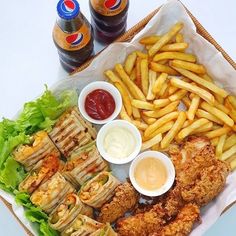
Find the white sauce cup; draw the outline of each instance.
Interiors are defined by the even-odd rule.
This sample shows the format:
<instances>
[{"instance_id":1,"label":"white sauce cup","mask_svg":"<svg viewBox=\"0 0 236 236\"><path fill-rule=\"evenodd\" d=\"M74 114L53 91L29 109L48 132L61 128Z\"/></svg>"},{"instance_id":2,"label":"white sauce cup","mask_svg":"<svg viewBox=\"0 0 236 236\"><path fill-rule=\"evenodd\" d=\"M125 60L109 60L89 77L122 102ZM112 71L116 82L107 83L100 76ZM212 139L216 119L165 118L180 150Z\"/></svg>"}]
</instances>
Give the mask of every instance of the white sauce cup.
<instances>
[{"instance_id":1,"label":"white sauce cup","mask_svg":"<svg viewBox=\"0 0 236 236\"><path fill-rule=\"evenodd\" d=\"M111 163L116 164L124 164L129 162L133 160L139 153L141 149L142 144L142 140L141 135L139 131L134 125L127 121L123 120L114 120L102 126L98 133L96 141L96 144L99 152L104 159ZM133 151L129 156L121 158L112 157L111 155L107 153L104 147L104 140L106 136L109 131L109 129L117 128L119 127L124 128L128 130L132 134L136 144Z\"/></svg>"}]
</instances>

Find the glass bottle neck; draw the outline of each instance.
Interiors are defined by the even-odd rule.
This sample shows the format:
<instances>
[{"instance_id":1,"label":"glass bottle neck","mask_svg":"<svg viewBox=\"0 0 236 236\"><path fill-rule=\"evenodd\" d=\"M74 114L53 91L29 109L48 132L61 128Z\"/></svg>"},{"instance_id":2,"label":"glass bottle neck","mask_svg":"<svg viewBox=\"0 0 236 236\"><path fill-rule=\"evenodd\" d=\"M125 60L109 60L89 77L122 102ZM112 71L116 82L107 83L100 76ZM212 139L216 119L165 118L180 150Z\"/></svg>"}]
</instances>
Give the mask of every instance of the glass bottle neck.
<instances>
[{"instance_id":1,"label":"glass bottle neck","mask_svg":"<svg viewBox=\"0 0 236 236\"><path fill-rule=\"evenodd\" d=\"M58 17L57 21L56 21L58 25L64 32L69 33L75 32L78 31L78 30L82 25L84 21L84 17L82 13L79 13L76 17L70 20L66 20L59 17Z\"/></svg>"}]
</instances>

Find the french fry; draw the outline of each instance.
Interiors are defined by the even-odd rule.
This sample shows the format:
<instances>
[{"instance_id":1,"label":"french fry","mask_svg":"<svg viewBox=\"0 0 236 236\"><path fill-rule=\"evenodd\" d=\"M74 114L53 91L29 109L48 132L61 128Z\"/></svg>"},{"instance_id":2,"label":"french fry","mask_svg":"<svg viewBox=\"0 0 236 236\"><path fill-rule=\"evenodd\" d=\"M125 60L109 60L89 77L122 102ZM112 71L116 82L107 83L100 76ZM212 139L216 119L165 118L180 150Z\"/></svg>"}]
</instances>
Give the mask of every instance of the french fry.
<instances>
[{"instance_id":1,"label":"french fry","mask_svg":"<svg viewBox=\"0 0 236 236\"><path fill-rule=\"evenodd\" d=\"M146 50L148 51L153 45L154 44L149 44L145 46Z\"/></svg>"},{"instance_id":2,"label":"french fry","mask_svg":"<svg viewBox=\"0 0 236 236\"><path fill-rule=\"evenodd\" d=\"M160 127L164 125L164 124L177 118L178 117L178 113L176 110L175 112L171 112L165 115L157 120L151 125L150 124L146 130L145 129L144 136L146 136L146 137L151 135L156 130Z\"/></svg>"},{"instance_id":3,"label":"french fry","mask_svg":"<svg viewBox=\"0 0 236 236\"><path fill-rule=\"evenodd\" d=\"M224 105L230 110L229 115L234 121L235 123L236 121L236 111L231 103L230 104L229 98L228 96L225 100L225 101ZM235 130L235 128L232 129Z\"/></svg>"},{"instance_id":4,"label":"french fry","mask_svg":"<svg viewBox=\"0 0 236 236\"><path fill-rule=\"evenodd\" d=\"M232 146L236 144L236 134L233 134L229 136L226 140L223 147L223 151L225 151L232 147Z\"/></svg>"},{"instance_id":5,"label":"french fry","mask_svg":"<svg viewBox=\"0 0 236 236\"><path fill-rule=\"evenodd\" d=\"M189 109L189 108L191 104L191 100L186 96L187 97L183 97L181 100L184 104L187 109Z\"/></svg>"},{"instance_id":6,"label":"french fry","mask_svg":"<svg viewBox=\"0 0 236 236\"><path fill-rule=\"evenodd\" d=\"M147 59L148 57L148 55L147 54L137 50L138 51L135 51L138 57L140 57L142 59Z\"/></svg>"},{"instance_id":7,"label":"french fry","mask_svg":"<svg viewBox=\"0 0 236 236\"><path fill-rule=\"evenodd\" d=\"M153 145L151 148L152 151L156 151L160 150L160 146L158 142L157 144Z\"/></svg>"},{"instance_id":8,"label":"french fry","mask_svg":"<svg viewBox=\"0 0 236 236\"><path fill-rule=\"evenodd\" d=\"M220 104L216 99L214 105L214 106L225 113L225 114L229 114L230 112L230 110L222 104Z\"/></svg>"},{"instance_id":9,"label":"french fry","mask_svg":"<svg viewBox=\"0 0 236 236\"><path fill-rule=\"evenodd\" d=\"M135 52L132 52L132 53L128 55L125 61L125 63L124 68L127 74L130 75L132 70L134 67L136 61L137 55Z\"/></svg>"},{"instance_id":10,"label":"french fry","mask_svg":"<svg viewBox=\"0 0 236 236\"><path fill-rule=\"evenodd\" d=\"M149 125L153 124L156 120L157 119L145 116L142 112L141 114L141 117L144 122Z\"/></svg>"},{"instance_id":11,"label":"french fry","mask_svg":"<svg viewBox=\"0 0 236 236\"><path fill-rule=\"evenodd\" d=\"M154 104L147 102L142 101L134 99L131 101L132 106L133 106L139 109L148 110L155 110L155 108Z\"/></svg>"},{"instance_id":12,"label":"french fry","mask_svg":"<svg viewBox=\"0 0 236 236\"><path fill-rule=\"evenodd\" d=\"M215 85L215 84L208 81L195 74L190 71L173 66L174 69L184 76L190 79L198 84L202 86L219 95L224 98L227 96L228 96L228 92L227 92L223 89Z\"/></svg>"},{"instance_id":13,"label":"french fry","mask_svg":"<svg viewBox=\"0 0 236 236\"><path fill-rule=\"evenodd\" d=\"M221 136L221 135L228 134L226 133L230 132L231 129L228 127L222 127L215 130L211 131L210 131L206 133L205 132L205 136L209 138L210 139Z\"/></svg>"},{"instance_id":14,"label":"french fry","mask_svg":"<svg viewBox=\"0 0 236 236\"><path fill-rule=\"evenodd\" d=\"M161 36L157 35L153 35L145 37L144 37L139 41L140 43L145 45L154 44L159 40L160 40Z\"/></svg>"},{"instance_id":15,"label":"french fry","mask_svg":"<svg viewBox=\"0 0 236 236\"><path fill-rule=\"evenodd\" d=\"M181 128L182 130L182 125L183 125L187 117L186 118L186 113L182 111L183 112L180 112L177 119L172 127L164 137L161 142L161 148L167 148L171 142L175 137L180 130Z\"/></svg>"},{"instance_id":16,"label":"french fry","mask_svg":"<svg viewBox=\"0 0 236 236\"><path fill-rule=\"evenodd\" d=\"M132 113L134 118L136 119L140 119L141 117L141 116L140 112L138 108L132 106Z\"/></svg>"},{"instance_id":17,"label":"french fry","mask_svg":"<svg viewBox=\"0 0 236 236\"><path fill-rule=\"evenodd\" d=\"M149 70L149 85L148 92L146 98L148 101L153 100L155 99L155 95L152 91L152 89L154 85L156 80L156 76L157 76L155 71L151 70Z\"/></svg>"},{"instance_id":18,"label":"french fry","mask_svg":"<svg viewBox=\"0 0 236 236\"><path fill-rule=\"evenodd\" d=\"M127 113L124 106L122 104L122 107L120 113L120 118L123 120L130 121L128 122L132 123L132 119L130 117Z\"/></svg>"},{"instance_id":19,"label":"french fry","mask_svg":"<svg viewBox=\"0 0 236 236\"><path fill-rule=\"evenodd\" d=\"M202 102L200 106L205 110L215 116L226 124L231 127L234 125L234 121L226 114L222 111L212 106L205 102Z\"/></svg>"},{"instance_id":20,"label":"french fry","mask_svg":"<svg viewBox=\"0 0 236 236\"><path fill-rule=\"evenodd\" d=\"M179 22L175 24L170 30L170 31L165 34L150 48L148 53L149 53L150 56L152 56L157 53L160 49L161 48L171 40L183 27L184 26L183 23Z\"/></svg>"},{"instance_id":21,"label":"french fry","mask_svg":"<svg viewBox=\"0 0 236 236\"><path fill-rule=\"evenodd\" d=\"M230 166L232 172L236 167L236 158L235 158L230 162ZM236 156L235 155L235 157L236 157Z\"/></svg>"},{"instance_id":22,"label":"french fry","mask_svg":"<svg viewBox=\"0 0 236 236\"><path fill-rule=\"evenodd\" d=\"M122 97L122 99L123 103L128 115L131 116L132 114L132 109L130 96L126 88L126 87L119 83L116 83L114 84L119 91Z\"/></svg>"},{"instance_id":23,"label":"french fry","mask_svg":"<svg viewBox=\"0 0 236 236\"><path fill-rule=\"evenodd\" d=\"M148 149L153 146L159 143L160 143L160 142L162 139L162 134L159 134L157 135L151 139L145 142L143 142L141 149L142 151Z\"/></svg>"},{"instance_id":24,"label":"french fry","mask_svg":"<svg viewBox=\"0 0 236 236\"><path fill-rule=\"evenodd\" d=\"M217 94L214 94L216 101L221 104L224 104L224 98Z\"/></svg>"},{"instance_id":25,"label":"french fry","mask_svg":"<svg viewBox=\"0 0 236 236\"><path fill-rule=\"evenodd\" d=\"M157 79L154 84L152 91L154 94L158 94L161 90L162 87L166 80L168 75L165 73L161 73L161 74Z\"/></svg>"},{"instance_id":26,"label":"french fry","mask_svg":"<svg viewBox=\"0 0 236 236\"><path fill-rule=\"evenodd\" d=\"M236 108L236 97L231 95L230 95L227 97L229 101L232 105L235 110Z\"/></svg>"},{"instance_id":27,"label":"french fry","mask_svg":"<svg viewBox=\"0 0 236 236\"><path fill-rule=\"evenodd\" d=\"M162 60L164 60L169 59L167 60L173 59L171 60L175 59L191 62L196 62L196 57L194 55L181 52L161 52L163 53L159 53L154 56L153 61L156 62Z\"/></svg>"},{"instance_id":28,"label":"french fry","mask_svg":"<svg viewBox=\"0 0 236 236\"><path fill-rule=\"evenodd\" d=\"M136 71L136 78L135 83L140 89L141 87L141 65L140 67L141 61L142 60L139 56L136 60L136 67L135 65Z\"/></svg>"},{"instance_id":29,"label":"french fry","mask_svg":"<svg viewBox=\"0 0 236 236\"><path fill-rule=\"evenodd\" d=\"M198 108L200 101L200 97L196 95L192 98L192 100L190 106L187 112L187 118L192 121L193 119L194 121L195 114Z\"/></svg>"},{"instance_id":30,"label":"french fry","mask_svg":"<svg viewBox=\"0 0 236 236\"><path fill-rule=\"evenodd\" d=\"M170 100L168 99L157 99L153 101L153 102L155 109L157 109L165 106L169 104L170 104Z\"/></svg>"},{"instance_id":31,"label":"french fry","mask_svg":"<svg viewBox=\"0 0 236 236\"><path fill-rule=\"evenodd\" d=\"M186 128L188 126L193 123L193 121L187 120L186 120L183 125L182 128Z\"/></svg>"},{"instance_id":32,"label":"french fry","mask_svg":"<svg viewBox=\"0 0 236 236\"><path fill-rule=\"evenodd\" d=\"M163 46L160 50L160 52L167 52L165 51L171 52L182 51L188 48L188 44L184 42L182 43L177 43L167 44Z\"/></svg>"},{"instance_id":33,"label":"french fry","mask_svg":"<svg viewBox=\"0 0 236 236\"><path fill-rule=\"evenodd\" d=\"M219 141L219 137L216 137L210 140L212 145L214 146L218 146L217 145Z\"/></svg>"},{"instance_id":34,"label":"french fry","mask_svg":"<svg viewBox=\"0 0 236 236\"><path fill-rule=\"evenodd\" d=\"M176 40L175 38L176 43L183 43L184 42L184 38L182 34L180 33L179 32L176 36Z\"/></svg>"},{"instance_id":35,"label":"french fry","mask_svg":"<svg viewBox=\"0 0 236 236\"><path fill-rule=\"evenodd\" d=\"M206 111L201 109L197 109L196 114L197 117L200 118L205 118L218 124L222 125L223 123L223 121L217 118L217 117Z\"/></svg>"},{"instance_id":36,"label":"french fry","mask_svg":"<svg viewBox=\"0 0 236 236\"><path fill-rule=\"evenodd\" d=\"M135 125L138 129L143 131L147 129L148 125L138 120L132 120L131 123Z\"/></svg>"},{"instance_id":37,"label":"french fry","mask_svg":"<svg viewBox=\"0 0 236 236\"><path fill-rule=\"evenodd\" d=\"M125 86L123 82L113 71L109 70L105 71L104 73L107 77L110 81L111 80L112 83L119 83L124 85Z\"/></svg>"},{"instance_id":38,"label":"french fry","mask_svg":"<svg viewBox=\"0 0 236 236\"><path fill-rule=\"evenodd\" d=\"M226 160L236 153L236 145L233 145L232 147L223 153L220 159L224 161Z\"/></svg>"},{"instance_id":39,"label":"french fry","mask_svg":"<svg viewBox=\"0 0 236 236\"><path fill-rule=\"evenodd\" d=\"M168 94L171 95L175 93L178 89L178 88L173 86L169 86L168 90Z\"/></svg>"},{"instance_id":40,"label":"french fry","mask_svg":"<svg viewBox=\"0 0 236 236\"><path fill-rule=\"evenodd\" d=\"M179 101L177 101L170 103L170 104L163 108L159 110L153 111L146 111L143 113L149 117L158 118L163 116L171 112L175 111L178 105L179 105Z\"/></svg>"},{"instance_id":41,"label":"french fry","mask_svg":"<svg viewBox=\"0 0 236 236\"><path fill-rule=\"evenodd\" d=\"M201 127L191 133L192 134L197 134L207 132L212 130L213 126L213 122L209 122L207 123Z\"/></svg>"},{"instance_id":42,"label":"french fry","mask_svg":"<svg viewBox=\"0 0 236 236\"><path fill-rule=\"evenodd\" d=\"M142 90L145 96L147 96L148 92L149 83L148 72L148 60L146 59L142 59L140 64L141 70L141 84Z\"/></svg>"},{"instance_id":43,"label":"french fry","mask_svg":"<svg viewBox=\"0 0 236 236\"><path fill-rule=\"evenodd\" d=\"M136 80L136 67L134 67L131 72L130 77L131 80L134 81Z\"/></svg>"},{"instance_id":44,"label":"french fry","mask_svg":"<svg viewBox=\"0 0 236 236\"><path fill-rule=\"evenodd\" d=\"M196 130L207 123L208 123L208 120L204 118L200 118L200 119L195 121L187 127L183 129L178 133L177 138L178 140L182 140L183 139Z\"/></svg>"},{"instance_id":45,"label":"french fry","mask_svg":"<svg viewBox=\"0 0 236 236\"><path fill-rule=\"evenodd\" d=\"M174 61L170 61L170 65L178 68L187 69L185 70L191 71L198 74L205 74L206 72L206 70L204 66L202 65L197 64L189 62L178 60L172 60Z\"/></svg>"},{"instance_id":46,"label":"french fry","mask_svg":"<svg viewBox=\"0 0 236 236\"><path fill-rule=\"evenodd\" d=\"M161 133L161 134L165 133L170 130L173 126L174 125L174 121L170 121L166 123L157 129L152 133L148 136L144 136L144 140L146 141L152 138Z\"/></svg>"},{"instance_id":47,"label":"french fry","mask_svg":"<svg viewBox=\"0 0 236 236\"><path fill-rule=\"evenodd\" d=\"M203 76L202 74L202 78L208 81L213 83L213 79L207 74L204 74Z\"/></svg>"},{"instance_id":48,"label":"french fry","mask_svg":"<svg viewBox=\"0 0 236 236\"><path fill-rule=\"evenodd\" d=\"M124 70L123 66L120 64L116 64L115 67L116 72L118 73L122 80L126 85L129 91L134 98L140 100L144 101L146 100L144 94L142 92L132 80L131 81L129 77Z\"/></svg>"},{"instance_id":49,"label":"french fry","mask_svg":"<svg viewBox=\"0 0 236 236\"><path fill-rule=\"evenodd\" d=\"M168 91L167 92L168 85L166 81L165 82L162 86L161 90L160 91L157 95L156 97L159 97L161 99L167 98L168 93L167 95Z\"/></svg>"},{"instance_id":50,"label":"french fry","mask_svg":"<svg viewBox=\"0 0 236 236\"><path fill-rule=\"evenodd\" d=\"M175 101L180 100L186 95L188 91L184 90L185 89L181 89L179 90L175 93L170 96L169 99L171 102Z\"/></svg>"},{"instance_id":51,"label":"french fry","mask_svg":"<svg viewBox=\"0 0 236 236\"><path fill-rule=\"evenodd\" d=\"M216 147L216 157L219 158L220 158L223 152L223 148L227 135L225 134L219 137L219 141Z\"/></svg>"},{"instance_id":52,"label":"french fry","mask_svg":"<svg viewBox=\"0 0 236 236\"><path fill-rule=\"evenodd\" d=\"M175 71L175 70L170 67L166 65L159 64L154 62L151 62L150 65L150 67L153 71L161 73L166 73L170 75L178 75L179 73Z\"/></svg>"},{"instance_id":53,"label":"french fry","mask_svg":"<svg viewBox=\"0 0 236 236\"><path fill-rule=\"evenodd\" d=\"M162 65L167 64L168 60L162 60L158 62L158 63Z\"/></svg>"},{"instance_id":54,"label":"french fry","mask_svg":"<svg viewBox=\"0 0 236 236\"><path fill-rule=\"evenodd\" d=\"M214 100L214 96L207 91L195 85L193 85L182 80L174 78L173 77L170 81L171 85L172 85L179 88L184 89L195 94L196 94L204 100L211 104L214 104L215 98Z\"/></svg>"}]
</instances>

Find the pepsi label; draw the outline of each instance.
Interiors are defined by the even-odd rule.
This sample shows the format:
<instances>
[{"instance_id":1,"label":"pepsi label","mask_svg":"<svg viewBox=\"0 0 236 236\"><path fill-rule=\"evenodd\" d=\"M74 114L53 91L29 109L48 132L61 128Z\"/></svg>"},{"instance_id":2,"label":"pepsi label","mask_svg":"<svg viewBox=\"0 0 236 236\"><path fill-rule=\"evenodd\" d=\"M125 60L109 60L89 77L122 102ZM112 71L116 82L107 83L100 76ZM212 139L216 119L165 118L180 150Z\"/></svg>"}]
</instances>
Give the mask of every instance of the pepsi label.
<instances>
[{"instance_id":1,"label":"pepsi label","mask_svg":"<svg viewBox=\"0 0 236 236\"><path fill-rule=\"evenodd\" d=\"M68 51L75 51L80 49L86 46L89 42L91 37L91 33L89 28L88 27L84 22L83 24L79 30L75 32L71 33L69 33L62 31L60 27L57 25L56 24L53 33L53 35L54 39L60 47Z\"/></svg>"},{"instance_id":2,"label":"pepsi label","mask_svg":"<svg viewBox=\"0 0 236 236\"><path fill-rule=\"evenodd\" d=\"M94 10L98 13L105 16L114 16L118 14L124 10L127 5L128 1L126 0L90 0L90 2Z\"/></svg>"}]
</instances>

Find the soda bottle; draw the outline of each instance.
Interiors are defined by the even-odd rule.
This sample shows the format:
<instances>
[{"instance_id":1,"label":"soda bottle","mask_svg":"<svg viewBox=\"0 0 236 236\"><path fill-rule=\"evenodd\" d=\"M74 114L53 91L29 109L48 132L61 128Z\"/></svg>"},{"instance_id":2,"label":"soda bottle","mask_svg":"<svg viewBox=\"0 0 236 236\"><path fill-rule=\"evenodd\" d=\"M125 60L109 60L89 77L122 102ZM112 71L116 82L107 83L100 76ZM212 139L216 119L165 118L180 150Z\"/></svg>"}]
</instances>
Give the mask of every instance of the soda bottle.
<instances>
[{"instance_id":1,"label":"soda bottle","mask_svg":"<svg viewBox=\"0 0 236 236\"><path fill-rule=\"evenodd\" d=\"M91 26L88 21L81 12L79 3L75 0L60 0L57 5L58 18L56 21L53 31L53 39L58 51L60 62L63 68L68 72L72 72L75 68L79 66L89 58L93 53L94 46L93 43L93 34Z\"/></svg>"},{"instance_id":2,"label":"soda bottle","mask_svg":"<svg viewBox=\"0 0 236 236\"><path fill-rule=\"evenodd\" d=\"M93 27L94 31L94 35L96 39L100 42L105 43L109 43L115 40L115 39L126 31L128 10L129 4L129 0L90 0L89 5L90 5L91 19L91 23Z\"/></svg>"}]
</instances>

